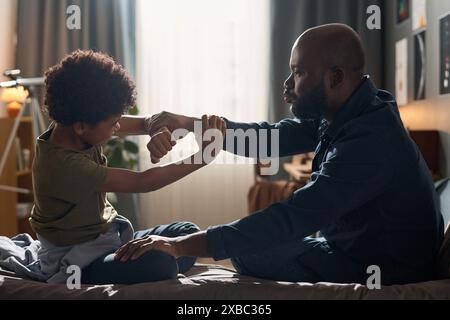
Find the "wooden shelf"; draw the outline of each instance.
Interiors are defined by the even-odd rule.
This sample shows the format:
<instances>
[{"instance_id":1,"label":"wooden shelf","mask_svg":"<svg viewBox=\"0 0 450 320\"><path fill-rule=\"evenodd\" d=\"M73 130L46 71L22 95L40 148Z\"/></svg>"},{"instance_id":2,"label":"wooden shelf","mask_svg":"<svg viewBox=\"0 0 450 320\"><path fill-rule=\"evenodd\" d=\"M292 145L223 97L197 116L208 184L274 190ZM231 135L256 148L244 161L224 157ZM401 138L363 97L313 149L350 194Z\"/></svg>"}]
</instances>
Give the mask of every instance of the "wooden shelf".
<instances>
[{"instance_id":1,"label":"wooden shelf","mask_svg":"<svg viewBox=\"0 0 450 320\"><path fill-rule=\"evenodd\" d=\"M289 163L285 163L283 167L284 167L285 171L296 181L308 181L311 175L311 167L308 165L295 164Z\"/></svg>"},{"instance_id":2,"label":"wooden shelf","mask_svg":"<svg viewBox=\"0 0 450 320\"><path fill-rule=\"evenodd\" d=\"M30 227L28 218L19 219L17 215L17 204L23 202L34 203L34 193L26 194L17 193L6 191L0 191L0 236L6 236L11 237L20 233L29 233L33 238L35 236ZM17 158L16 160L17 151L14 145L9 152L7 163L3 172L0 177L0 184L4 184L10 186L29 190L33 190L32 175L32 171L29 167L23 170L17 170ZM33 134L33 122L31 117L21 117L17 133L17 138L19 138L21 148L30 150L30 164L34 157L35 140ZM3 152L7 140L13 127L14 119L10 118L2 118L0 121L0 152Z\"/></svg>"},{"instance_id":3,"label":"wooden shelf","mask_svg":"<svg viewBox=\"0 0 450 320\"><path fill-rule=\"evenodd\" d=\"M16 214L16 208L17 196L15 193L7 191L0 191L0 236L5 236L12 237L18 233L18 220ZM16 162L15 152L10 152L4 169L0 176L0 184L15 187L17 186L17 177L15 176ZM6 141L13 127L13 119L5 118L0 118L0 152L2 152L6 146Z\"/></svg>"},{"instance_id":4,"label":"wooden shelf","mask_svg":"<svg viewBox=\"0 0 450 320\"><path fill-rule=\"evenodd\" d=\"M19 177L23 176L30 175L32 174L32 170L30 169L27 169L19 171L16 172L16 176Z\"/></svg>"},{"instance_id":5,"label":"wooden shelf","mask_svg":"<svg viewBox=\"0 0 450 320\"><path fill-rule=\"evenodd\" d=\"M28 116L24 116L26 117L22 117L20 120L20 122L25 122L30 123L32 122L32 118Z\"/></svg>"}]
</instances>

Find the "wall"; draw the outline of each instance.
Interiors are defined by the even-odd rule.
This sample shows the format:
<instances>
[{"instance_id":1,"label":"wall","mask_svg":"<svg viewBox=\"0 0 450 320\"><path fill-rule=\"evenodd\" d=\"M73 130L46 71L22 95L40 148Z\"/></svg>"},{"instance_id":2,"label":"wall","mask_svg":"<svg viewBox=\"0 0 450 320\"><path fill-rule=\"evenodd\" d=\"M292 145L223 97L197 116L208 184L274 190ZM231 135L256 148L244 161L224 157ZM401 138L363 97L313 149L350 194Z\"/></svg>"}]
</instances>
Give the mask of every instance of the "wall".
<instances>
[{"instance_id":1,"label":"wall","mask_svg":"<svg viewBox=\"0 0 450 320\"><path fill-rule=\"evenodd\" d=\"M15 64L15 41L17 0L0 0L0 19L1 23L0 34L0 42L2 50L0 54L0 81L5 80L3 76L3 70L10 68L14 68Z\"/></svg>"},{"instance_id":2,"label":"wall","mask_svg":"<svg viewBox=\"0 0 450 320\"><path fill-rule=\"evenodd\" d=\"M431 129L440 131L441 141L441 157L440 161L441 173L446 176L450 176L450 95L442 96L439 95L439 52L440 48L439 43L439 22L438 17L450 12L450 1L446 0L427 0L427 20L426 47L427 61L426 70L427 74L426 79L426 100L420 101L414 101L414 39L412 29L412 15L410 9L410 19L396 25L396 1L392 0L385 0L384 20L385 42L385 88L395 94L395 43L406 36L408 40L408 105L400 107L400 110L405 126L412 130L426 130Z\"/></svg>"}]
</instances>

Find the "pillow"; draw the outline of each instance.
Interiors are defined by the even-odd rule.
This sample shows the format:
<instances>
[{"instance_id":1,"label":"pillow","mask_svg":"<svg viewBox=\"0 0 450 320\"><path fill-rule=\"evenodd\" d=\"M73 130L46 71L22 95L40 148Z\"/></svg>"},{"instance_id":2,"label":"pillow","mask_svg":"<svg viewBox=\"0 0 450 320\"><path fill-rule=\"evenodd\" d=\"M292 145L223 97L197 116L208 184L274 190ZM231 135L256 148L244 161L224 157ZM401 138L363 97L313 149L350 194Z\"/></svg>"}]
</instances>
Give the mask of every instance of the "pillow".
<instances>
[{"instance_id":1,"label":"pillow","mask_svg":"<svg viewBox=\"0 0 450 320\"><path fill-rule=\"evenodd\" d=\"M444 219L444 223L447 227L446 228L444 239L438 254L437 265L437 275L439 279L448 278L450 277L450 212L450 179L446 179L436 183L436 189L438 193L440 198L441 212Z\"/></svg>"},{"instance_id":2,"label":"pillow","mask_svg":"<svg viewBox=\"0 0 450 320\"><path fill-rule=\"evenodd\" d=\"M438 254L437 265L437 275L439 279L445 279L450 278L450 225L448 225L445 234L444 240L442 244Z\"/></svg>"}]
</instances>

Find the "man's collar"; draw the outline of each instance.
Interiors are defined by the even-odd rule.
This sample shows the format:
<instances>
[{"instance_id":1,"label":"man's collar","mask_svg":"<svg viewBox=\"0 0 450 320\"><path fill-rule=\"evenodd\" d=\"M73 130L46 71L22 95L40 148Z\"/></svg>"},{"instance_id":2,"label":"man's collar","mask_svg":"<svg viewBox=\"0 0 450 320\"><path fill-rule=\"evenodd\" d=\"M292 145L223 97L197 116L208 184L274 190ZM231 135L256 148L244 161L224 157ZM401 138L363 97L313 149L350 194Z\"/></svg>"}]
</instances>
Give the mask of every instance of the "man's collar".
<instances>
[{"instance_id":1,"label":"man's collar","mask_svg":"<svg viewBox=\"0 0 450 320\"><path fill-rule=\"evenodd\" d=\"M324 132L324 134L330 138L334 138L334 137L342 127L349 121L355 118L364 112L369 103L377 93L378 91L373 82L367 74L362 81L360 85L352 94L347 100L341 108L336 114L334 119L332 122Z\"/></svg>"}]
</instances>

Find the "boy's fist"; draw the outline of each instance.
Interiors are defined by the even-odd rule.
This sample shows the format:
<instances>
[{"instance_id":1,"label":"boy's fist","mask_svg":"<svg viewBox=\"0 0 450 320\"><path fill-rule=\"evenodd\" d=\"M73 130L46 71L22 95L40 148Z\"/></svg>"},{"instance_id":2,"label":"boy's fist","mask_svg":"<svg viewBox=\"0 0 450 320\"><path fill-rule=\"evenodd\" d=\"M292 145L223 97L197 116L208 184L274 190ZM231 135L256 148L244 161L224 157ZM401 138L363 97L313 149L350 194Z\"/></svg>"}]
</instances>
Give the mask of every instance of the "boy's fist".
<instances>
[{"instance_id":1,"label":"boy's fist","mask_svg":"<svg viewBox=\"0 0 450 320\"><path fill-rule=\"evenodd\" d=\"M151 158L151 162L155 164L160 162L160 159L164 157L168 152L172 150L172 147L176 145L176 142L172 140L172 136L170 131L165 127L163 127L157 132L152 136L150 141L147 145L147 147L150 152Z\"/></svg>"}]
</instances>

